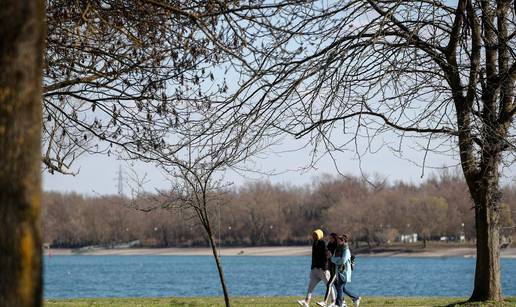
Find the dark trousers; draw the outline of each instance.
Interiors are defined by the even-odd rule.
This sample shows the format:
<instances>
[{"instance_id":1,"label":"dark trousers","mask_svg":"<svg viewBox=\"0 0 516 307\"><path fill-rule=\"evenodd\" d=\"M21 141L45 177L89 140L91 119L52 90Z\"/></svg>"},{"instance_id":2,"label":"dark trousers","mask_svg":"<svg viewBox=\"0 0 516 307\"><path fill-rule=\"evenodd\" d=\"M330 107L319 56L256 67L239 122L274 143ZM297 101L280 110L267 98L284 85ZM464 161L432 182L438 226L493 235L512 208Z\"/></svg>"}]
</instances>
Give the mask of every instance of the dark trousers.
<instances>
[{"instance_id":1,"label":"dark trousers","mask_svg":"<svg viewBox=\"0 0 516 307\"><path fill-rule=\"evenodd\" d=\"M336 302L337 306L341 306L343 302L344 296L343 298L343 294L345 294L352 298L353 301L357 300L360 297L349 291L350 290L346 288L346 282L341 279L339 275L336 279L336 287L337 293Z\"/></svg>"}]
</instances>

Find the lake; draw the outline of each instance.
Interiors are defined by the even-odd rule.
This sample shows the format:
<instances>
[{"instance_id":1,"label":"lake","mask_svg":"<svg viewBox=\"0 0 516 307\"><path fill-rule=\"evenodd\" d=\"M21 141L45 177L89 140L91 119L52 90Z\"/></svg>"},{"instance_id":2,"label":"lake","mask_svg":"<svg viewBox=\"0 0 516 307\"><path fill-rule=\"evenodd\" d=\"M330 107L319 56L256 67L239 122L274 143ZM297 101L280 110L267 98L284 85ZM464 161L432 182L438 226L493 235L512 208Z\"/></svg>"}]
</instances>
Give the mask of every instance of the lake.
<instances>
[{"instance_id":1,"label":"lake","mask_svg":"<svg viewBox=\"0 0 516 307\"><path fill-rule=\"evenodd\" d=\"M214 261L211 256L55 256L45 259L44 272L45 298L112 297L200 296L218 296L222 294ZM350 287L361 295L368 296L468 296L472 290L475 262L475 258L404 258L382 257L363 257L359 255ZM290 256L259 257L247 256L231 256L222 258L230 295L241 296L296 296L303 297L306 291L310 266L310 257ZM501 259L503 295L516 295L516 259ZM324 290L321 283L317 288L316 293L323 294Z\"/></svg>"}]
</instances>

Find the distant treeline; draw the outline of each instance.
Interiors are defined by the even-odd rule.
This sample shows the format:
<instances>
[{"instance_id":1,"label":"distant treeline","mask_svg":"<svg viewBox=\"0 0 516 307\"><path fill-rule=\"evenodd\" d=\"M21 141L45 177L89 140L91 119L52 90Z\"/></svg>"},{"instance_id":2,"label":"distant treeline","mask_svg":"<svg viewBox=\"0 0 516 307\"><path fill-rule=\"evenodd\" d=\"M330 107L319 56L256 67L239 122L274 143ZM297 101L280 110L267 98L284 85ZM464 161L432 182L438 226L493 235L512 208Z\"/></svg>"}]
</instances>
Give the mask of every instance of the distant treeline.
<instances>
[{"instance_id":1,"label":"distant treeline","mask_svg":"<svg viewBox=\"0 0 516 307\"><path fill-rule=\"evenodd\" d=\"M464 234L467 240L475 238L473 203L469 196L466 185L460 177L449 175L433 176L421 185L414 185L398 182L391 184L379 183L372 185L362 178L346 177L322 177L315 180L311 185L297 186L274 184L268 182L248 183L224 193L222 206L212 207L212 227L216 238L223 246L236 245L283 245L306 244L313 228L320 227L327 231L344 232L350 234L353 240L365 242L370 246L381 243L394 242L402 234L417 233L422 240L438 240L443 236L454 239ZM169 247L176 246L204 246L208 243L193 213L184 209L154 210L150 212L143 212L131 208L134 201L123 197L111 196L88 197L77 194L67 194L48 192L44 194L43 224L45 241L55 247L78 247L90 245L109 245L137 240L141 246ZM512 185L503 189L501 212L502 233L507 238L514 233L516 206L516 187Z\"/></svg>"}]
</instances>

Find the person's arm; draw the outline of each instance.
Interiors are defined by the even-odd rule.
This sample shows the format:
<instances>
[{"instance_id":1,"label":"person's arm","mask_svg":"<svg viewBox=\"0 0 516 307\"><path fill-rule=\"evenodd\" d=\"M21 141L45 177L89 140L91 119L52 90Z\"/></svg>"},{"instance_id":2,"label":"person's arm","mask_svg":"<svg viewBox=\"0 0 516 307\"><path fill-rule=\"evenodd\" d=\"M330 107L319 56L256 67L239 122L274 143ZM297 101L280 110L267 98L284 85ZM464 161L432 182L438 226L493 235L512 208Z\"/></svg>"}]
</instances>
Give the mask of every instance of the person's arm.
<instances>
[{"instance_id":1,"label":"person's arm","mask_svg":"<svg viewBox=\"0 0 516 307\"><path fill-rule=\"evenodd\" d=\"M318 264L321 266L323 266L326 261L327 257L326 256L326 245L324 241L320 240L318 244L318 253L319 257L318 258L320 263Z\"/></svg>"},{"instance_id":2,"label":"person's arm","mask_svg":"<svg viewBox=\"0 0 516 307\"><path fill-rule=\"evenodd\" d=\"M351 254L349 248L345 248L344 250L343 257L343 263L345 263L351 260Z\"/></svg>"},{"instance_id":3,"label":"person's arm","mask_svg":"<svg viewBox=\"0 0 516 307\"><path fill-rule=\"evenodd\" d=\"M349 271L347 270L351 270L351 254L349 248L345 248L343 252L343 258L344 270Z\"/></svg>"},{"instance_id":4,"label":"person's arm","mask_svg":"<svg viewBox=\"0 0 516 307\"><path fill-rule=\"evenodd\" d=\"M331 260L331 262L338 266L343 264L344 262L344 258L341 256L332 256L330 260Z\"/></svg>"},{"instance_id":5,"label":"person's arm","mask_svg":"<svg viewBox=\"0 0 516 307\"><path fill-rule=\"evenodd\" d=\"M328 243L325 247L325 253L326 259L330 259L332 255L329 249L328 250L328 245L331 243Z\"/></svg>"}]
</instances>

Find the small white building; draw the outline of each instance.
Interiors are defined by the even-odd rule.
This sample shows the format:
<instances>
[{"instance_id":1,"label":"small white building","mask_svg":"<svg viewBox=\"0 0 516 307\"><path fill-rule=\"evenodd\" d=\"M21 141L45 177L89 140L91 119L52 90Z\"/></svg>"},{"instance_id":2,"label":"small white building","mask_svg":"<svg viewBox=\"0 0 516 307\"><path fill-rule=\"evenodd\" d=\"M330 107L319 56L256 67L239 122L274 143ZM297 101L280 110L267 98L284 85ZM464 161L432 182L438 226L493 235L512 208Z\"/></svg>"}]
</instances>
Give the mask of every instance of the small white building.
<instances>
[{"instance_id":1,"label":"small white building","mask_svg":"<svg viewBox=\"0 0 516 307\"><path fill-rule=\"evenodd\" d=\"M414 234L401 234L400 237L400 242L407 243L414 243L418 241L418 234L416 233L412 233Z\"/></svg>"}]
</instances>

